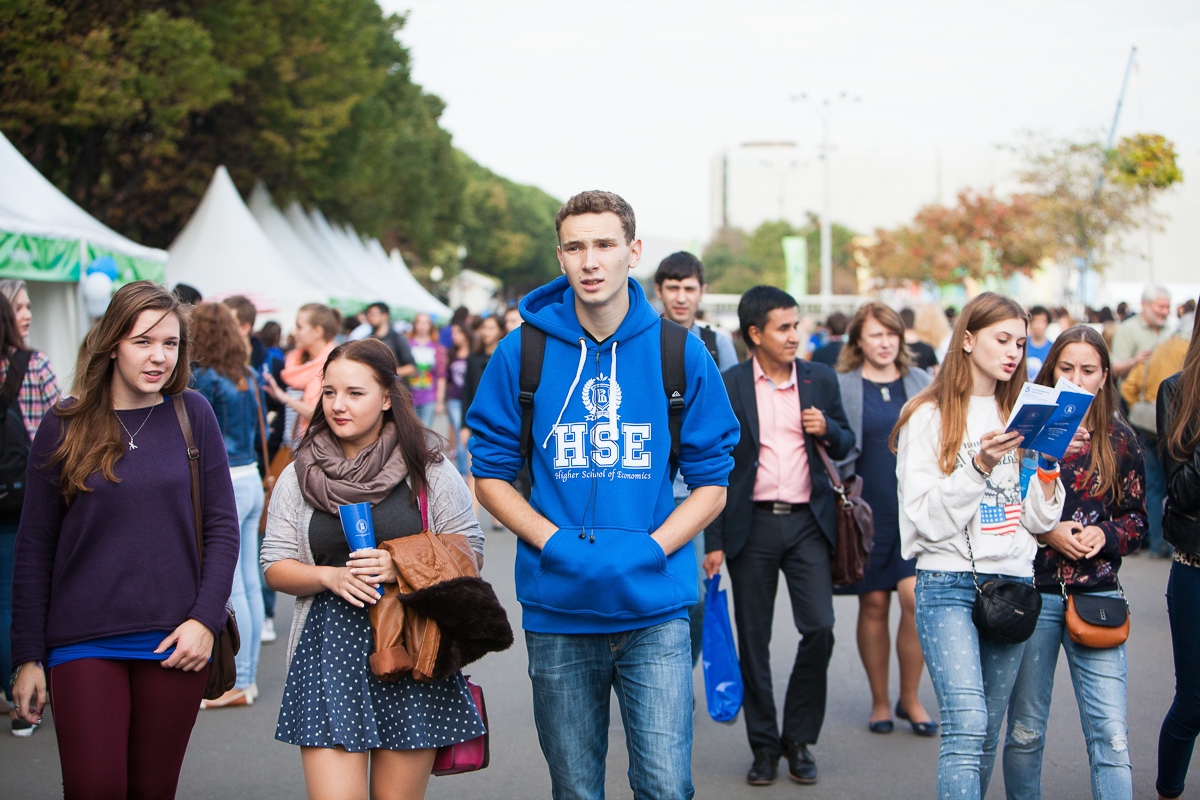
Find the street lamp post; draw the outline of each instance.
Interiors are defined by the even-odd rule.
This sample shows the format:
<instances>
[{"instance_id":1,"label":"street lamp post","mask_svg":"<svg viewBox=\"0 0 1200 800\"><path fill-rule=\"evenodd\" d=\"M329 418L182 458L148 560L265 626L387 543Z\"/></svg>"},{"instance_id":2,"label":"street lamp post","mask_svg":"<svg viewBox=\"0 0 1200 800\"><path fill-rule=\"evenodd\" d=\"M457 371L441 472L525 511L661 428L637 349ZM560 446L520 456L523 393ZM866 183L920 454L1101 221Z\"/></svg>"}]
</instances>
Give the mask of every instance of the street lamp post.
<instances>
[{"instance_id":1,"label":"street lamp post","mask_svg":"<svg viewBox=\"0 0 1200 800\"><path fill-rule=\"evenodd\" d=\"M830 161L831 145L829 139L829 124L834 102L858 102L862 99L857 96L850 97L844 90L836 97L826 97L820 103L818 110L822 124L822 137L819 152L819 156L822 163L823 205L820 221L820 291L823 311L828 309L832 303L832 242ZM792 97L794 101L809 102L810 99L806 92Z\"/></svg>"}]
</instances>

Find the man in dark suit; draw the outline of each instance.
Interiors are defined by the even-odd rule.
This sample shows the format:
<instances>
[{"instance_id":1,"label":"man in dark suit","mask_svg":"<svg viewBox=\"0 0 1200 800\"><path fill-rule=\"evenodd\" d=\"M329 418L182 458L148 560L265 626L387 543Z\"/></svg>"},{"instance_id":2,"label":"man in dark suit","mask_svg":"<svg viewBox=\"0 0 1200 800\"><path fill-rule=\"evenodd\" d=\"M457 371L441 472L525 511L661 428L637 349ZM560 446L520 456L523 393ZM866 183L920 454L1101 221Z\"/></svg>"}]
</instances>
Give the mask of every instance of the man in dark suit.
<instances>
[{"instance_id":1,"label":"man in dark suit","mask_svg":"<svg viewBox=\"0 0 1200 800\"><path fill-rule=\"evenodd\" d=\"M711 577L727 557L733 591L743 680L745 724L755 761L746 778L752 786L775 783L779 756L787 755L789 778L799 783L816 783L817 765L807 746L816 743L825 714L827 669L833 646L833 615L830 558L836 542L836 498L815 444L821 441L832 460L845 457L856 443L842 406L836 373L825 365L797 360L799 312L794 298L776 287L758 286L743 294L738 311L743 339L754 346L754 356L723 373L726 389L741 428L723 512L706 529L705 572ZM783 571L800 640L785 699L782 734L776 720L769 647L779 572Z\"/></svg>"}]
</instances>

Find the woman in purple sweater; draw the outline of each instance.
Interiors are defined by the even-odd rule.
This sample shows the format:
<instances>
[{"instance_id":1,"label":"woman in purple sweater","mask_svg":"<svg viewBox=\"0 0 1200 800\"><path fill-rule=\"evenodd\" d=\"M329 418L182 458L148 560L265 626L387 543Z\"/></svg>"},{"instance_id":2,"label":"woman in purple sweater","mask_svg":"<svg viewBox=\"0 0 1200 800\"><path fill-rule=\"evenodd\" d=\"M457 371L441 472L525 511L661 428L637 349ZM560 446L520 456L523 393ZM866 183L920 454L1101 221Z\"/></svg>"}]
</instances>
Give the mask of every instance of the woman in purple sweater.
<instances>
[{"instance_id":1,"label":"woman in purple sweater","mask_svg":"<svg viewBox=\"0 0 1200 800\"><path fill-rule=\"evenodd\" d=\"M106 313L88 335L77 369L75 397L59 403L43 420L31 448L23 514L16 541L12 637L14 702L25 721L38 723L49 695L55 718L65 797L172 797L206 683L214 635L222 629L241 537L224 443L212 409L197 392L183 395L199 454L205 552L202 565L196 547L187 446L170 399L188 386L188 322L176 299L155 284L139 280L116 292Z\"/></svg>"}]
</instances>

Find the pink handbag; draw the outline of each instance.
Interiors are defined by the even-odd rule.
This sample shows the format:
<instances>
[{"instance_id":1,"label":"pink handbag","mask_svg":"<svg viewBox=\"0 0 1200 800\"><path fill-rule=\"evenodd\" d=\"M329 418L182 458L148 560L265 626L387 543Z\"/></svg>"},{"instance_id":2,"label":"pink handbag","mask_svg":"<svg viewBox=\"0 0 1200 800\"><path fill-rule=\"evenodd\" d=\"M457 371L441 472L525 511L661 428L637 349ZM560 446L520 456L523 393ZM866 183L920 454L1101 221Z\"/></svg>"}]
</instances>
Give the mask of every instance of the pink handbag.
<instances>
[{"instance_id":1,"label":"pink handbag","mask_svg":"<svg viewBox=\"0 0 1200 800\"><path fill-rule=\"evenodd\" d=\"M488 721L482 688L468 679L468 687L486 731L482 736L461 743L440 747L436 754L432 774L436 776L451 775L485 769L489 764L490 758Z\"/></svg>"}]
</instances>

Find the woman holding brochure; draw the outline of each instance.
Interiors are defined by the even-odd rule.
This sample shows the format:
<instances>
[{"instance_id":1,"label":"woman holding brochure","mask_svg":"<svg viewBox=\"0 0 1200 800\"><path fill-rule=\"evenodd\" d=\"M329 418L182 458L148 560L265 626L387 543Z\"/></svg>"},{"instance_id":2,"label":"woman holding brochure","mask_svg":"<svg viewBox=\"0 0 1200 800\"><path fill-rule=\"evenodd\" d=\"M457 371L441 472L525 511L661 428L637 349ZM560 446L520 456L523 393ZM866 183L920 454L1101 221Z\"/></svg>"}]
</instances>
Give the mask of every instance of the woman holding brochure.
<instances>
[{"instance_id":1,"label":"woman holding brochure","mask_svg":"<svg viewBox=\"0 0 1200 800\"><path fill-rule=\"evenodd\" d=\"M339 506L370 502L377 543L423 532L419 496L425 491L431 530L465 535L481 564L483 540L468 491L455 466L441 456L435 435L424 429L399 378L391 349L380 340L366 339L336 346L323 363L321 396L293 463L283 471L272 495L261 558L268 586L297 596L288 648L289 669L275 738L299 746L309 798L371 797L377 800L423 797L438 748L480 737L485 731L461 670L445 679L419 683L407 674L392 683L378 680L367 665L374 643L367 607L377 602L376 586L397 581L396 564L384 549L350 551L339 517Z\"/></svg>"},{"instance_id":2,"label":"woman holding brochure","mask_svg":"<svg viewBox=\"0 0 1200 800\"><path fill-rule=\"evenodd\" d=\"M1076 431L1060 467L1066 494L1061 523L1049 532L1036 536L1039 545L1034 564L1035 584L1044 598L1034 635L1028 640L1009 704L1003 767L1008 798L1040 798L1042 759L1055 673L1060 647L1066 654L1088 750L1094 799L1133 798L1126 721L1126 645L1101 648L1085 646L1070 638L1065 618L1068 595L1077 602L1082 596L1124 599L1117 575L1122 558L1138 548L1147 530L1143 458L1135 433L1116 415L1117 399L1107 348L1101 335L1086 325L1076 325L1059 335L1049 352L1036 382L1049 387L1064 378L1094 396L1083 423Z\"/></svg>"},{"instance_id":3,"label":"woman holding brochure","mask_svg":"<svg viewBox=\"0 0 1200 800\"><path fill-rule=\"evenodd\" d=\"M971 618L979 586L994 578L1032 585L1032 563L1038 546L1032 534L1053 530L1059 522L1064 495L1057 464L1045 467L1023 488L1018 450L1020 434L1005 431L1005 422L1017 399L1026 371L1024 346L1027 335L1027 314L1017 303L996 293L983 293L966 304L957 320L942 369L932 383L904 406L892 438L896 444L901 556L917 559L916 620L918 634L941 710L943 730L937 776L937 796L976 800L984 796L990 781L1000 727L1026 643L1004 644L980 635Z\"/></svg>"}]
</instances>

